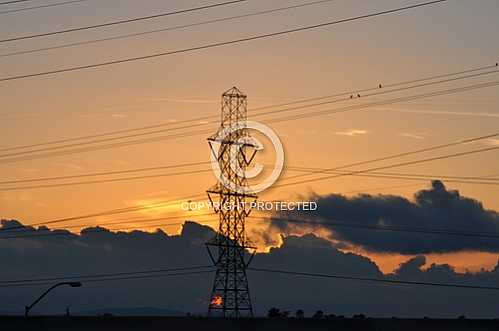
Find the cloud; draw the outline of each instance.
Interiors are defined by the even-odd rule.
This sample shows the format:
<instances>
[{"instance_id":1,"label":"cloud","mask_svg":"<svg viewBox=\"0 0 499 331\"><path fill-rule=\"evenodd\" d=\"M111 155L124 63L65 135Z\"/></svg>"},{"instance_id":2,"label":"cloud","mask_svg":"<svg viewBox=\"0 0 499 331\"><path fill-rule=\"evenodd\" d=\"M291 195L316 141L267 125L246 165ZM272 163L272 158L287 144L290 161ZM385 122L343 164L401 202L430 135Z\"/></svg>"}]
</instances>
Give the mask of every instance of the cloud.
<instances>
[{"instance_id":1,"label":"cloud","mask_svg":"<svg viewBox=\"0 0 499 331\"><path fill-rule=\"evenodd\" d=\"M486 139L485 141L484 139L484 144L488 146L499 146L499 139Z\"/></svg>"},{"instance_id":2,"label":"cloud","mask_svg":"<svg viewBox=\"0 0 499 331\"><path fill-rule=\"evenodd\" d=\"M410 133L401 133L400 136L408 138L411 138L421 140L426 138L424 136Z\"/></svg>"},{"instance_id":3,"label":"cloud","mask_svg":"<svg viewBox=\"0 0 499 331\"><path fill-rule=\"evenodd\" d=\"M353 137L359 135L365 135L369 133L369 131L361 129L348 129L350 130L336 132L333 134L347 136Z\"/></svg>"},{"instance_id":4,"label":"cloud","mask_svg":"<svg viewBox=\"0 0 499 331\"><path fill-rule=\"evenodd\" d=\"M189 99L169 98L150 98L146 101L153 102L160 102L181 103L202 104L213 104L219 102L219 100L213 99Z\"/></svg>"},{"instance_id":5,"label":"cloud","mask_svg":"<svg viewBox=\"0 0 499 331\"><path fill-rule=\"evenodd\" d=\"M351 198L341 195L334 194L317 197L318 210L313 213L292 214L291 216L308 219L312 221L320 220L326 225L321 225L331 230L333 239L347 242L373 252L396 253L412 255L426 253L443 253L465 251L499 252L499 241L493 238L450 236L422 233L377 230L334 226L337 222L356 224L373 227L398 227L422 229L435 229L447 231L455 231L487 233L499 233L499 214L494 211L484 209L482 203L476 200L461 196L458 191L448 190L441 181L433 181L430 189L420 191L415 194L413 202L403 197L391 195L374 195L362 194ZM272 224L282 229L286 229L290 225L284 221L275 219Z\"/></svg>"},{"instance_id":6,"label":"cloud","mask_svg":"<svg viewBox=\"0 0 499 331\"><path fill-rule=\"evenodd\" d=\"M123 272L210 264L204 243L215 234L210 228L191 222L185 222L181 234L170 236L159 230L153 233L134 231L129 233L105 231L93 232L88 228L80 235L70 234L63 230L55 231L69 234L0 240L1 280L38 278ZM318 308L330 313L349 315L363 313L369 316L455 317L465 312L468 317L487 318L496 317L499 298L494 291L408 286L390 286L367 282L264 273L248 270L249 283L256 314L261 315L273 306L292 311L301 308L310 316ZM443 264L422 268L426 261L423 255L403 263L393 274L383 275L374 262L360 255L340 251L327 240L319 238L312 234L282 237L282 244L266 253L257 254L250 265L255 268L267 268L384 279L490 285L499 286L499 266L488 272L458 274L450 266ZM208 298L212 285L213 273L186 276L93 283L82 280L83 286L77 289L62 287L52 292L34 310L35 314L60 314L69 305L73 312L96 310L102 312L111 307L121 311L144 307L201 313L206 312ZM48 286L2 287L2 311L22 313L23 307ZM30 234L46 234L53 231L45 227L23 229ZM21 225L16 221L2 221L2 228Z\"/></svg>"},{"instance_id":7,"label":"cloud","mask_svg":"<svg viewBox=\"0 0 499 331\"><path fill-rule=\"evenodd\" d=\"M499 113L477 112L468 112L446 111L442 111L420 110L401 109L389 108L378 108L376 109L381 110L393 112L407 113L422 114L435 115L458 116L467 116L476 117L495 118L499 117Z\"/></svg>"}]
</instances>

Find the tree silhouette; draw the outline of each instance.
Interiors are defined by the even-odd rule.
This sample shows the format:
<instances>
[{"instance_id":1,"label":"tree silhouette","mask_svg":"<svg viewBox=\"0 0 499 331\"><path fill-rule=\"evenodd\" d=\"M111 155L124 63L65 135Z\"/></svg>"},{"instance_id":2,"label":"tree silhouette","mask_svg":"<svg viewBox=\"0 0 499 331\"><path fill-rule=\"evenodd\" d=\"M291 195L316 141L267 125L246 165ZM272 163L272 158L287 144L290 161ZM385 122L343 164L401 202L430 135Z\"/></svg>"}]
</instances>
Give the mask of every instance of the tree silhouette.
<instances>
[{"instance_id":1,"label":"tree silhouette","mask_svg":"<svg viewBox=\"0 0 499 331\"><path fill-rule=\"evenodd\" d=\"M316 319L320 319L324 318L324 312L321 310L317 310L312 317Z\"/></svg>"},{"instance_id":2,"label":"tree silhouette","mask_svg":"<svg viewBox=\"0 0 499 331\"><path fill-rule=\"evenodd\" d=\"M302 309L298 309L295 314L296 318L304 318L304 311Z\"/></svg>"},{"instance_id":3,"label":"tree silhouette","mask_svg":"<svg viewBox=\"0 0 499 331\"><path fill-rule=\"evenodd\" d=\"M281 316L280 310L278 308L272 307L273 308L269 309L268 314L267 313L268 318L277 318Z\"/></svg>"}]
</instances>

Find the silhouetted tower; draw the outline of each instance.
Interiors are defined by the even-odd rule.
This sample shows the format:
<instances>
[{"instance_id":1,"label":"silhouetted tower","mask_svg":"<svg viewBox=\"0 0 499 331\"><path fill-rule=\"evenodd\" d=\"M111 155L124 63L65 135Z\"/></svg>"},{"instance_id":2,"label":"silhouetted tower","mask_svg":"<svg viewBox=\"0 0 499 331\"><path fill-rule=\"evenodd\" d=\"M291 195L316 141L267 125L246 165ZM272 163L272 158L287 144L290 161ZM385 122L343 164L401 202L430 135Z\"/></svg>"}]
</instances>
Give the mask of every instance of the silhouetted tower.
<instances>
[{"instance_id":1,"label":"silhouetted tower","mask_svg":"<svg viewBox=\"0 0 499 331\"><path fill-rule=\"evenodd\" d=\"M211 203L219 216L219 225L217 234L207 245L208 251L212 260L216 267L216 272L209 305L209 316L236 317L253 316L252 306L248 284L246 269L254 254L255 248L250 246L245 232L245 217L249 215L250 210L249 206L250 199L255 200L256 196L234 188L228 188L219 179L218 183L207 192ZM246 128L247 108L247 97L238 88L234 87L222 94L222 104L221 125L217 133L208 139L211 150L219 166L220 174L224 179L238 187L247 187L247 181L244 174L246 168L254 157L256 149L248 160L245 154L253 145L241 142L250 136ZM243 124L241 129L227 133L227 129L236 124ZM252 249L253 253L249 254L247 249ZM214 248L215 252L210 251Z\"/></svg>"}]
</instances>

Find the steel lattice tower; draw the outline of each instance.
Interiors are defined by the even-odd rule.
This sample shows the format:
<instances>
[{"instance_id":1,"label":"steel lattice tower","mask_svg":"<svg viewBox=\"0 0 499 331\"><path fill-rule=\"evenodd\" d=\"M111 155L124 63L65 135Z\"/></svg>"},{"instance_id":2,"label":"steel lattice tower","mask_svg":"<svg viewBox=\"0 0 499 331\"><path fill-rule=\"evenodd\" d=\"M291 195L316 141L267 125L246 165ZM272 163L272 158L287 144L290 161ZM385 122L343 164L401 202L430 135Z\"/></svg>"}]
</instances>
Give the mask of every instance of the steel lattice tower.
<instances>
[{"instance_id":1,"label":"steel lattice tower","mask_svg":"<svg viewBox=\"0 0 499 331\"><path fill-rule=\"evenodd\" d=\"M250 211L246 204L250 199L254 200L257 196L227 188L219 181L214 187L207 191L209 199L213 206L218 204L219 208L214 208L219 216L219 227L216 236L207 243L208 252L216 268L216 273L209 303L209 315L213 316L234 317L252 317L253 313L248 284L246 269L254 254L255 248L250 246L245 231L245 219ZM222 94L221 117L221 126L217 133L208 139L209 145L217 160L222 175L228 180L240 187L247 187L247 179L235 170L237 165L243 172L254 157L255 150L249 161L246 157L245 152L250 145L244 146L234 153L232 149L237 147L238 140L249 135L245 126L247 115L247 97L238 88L234 87ZM221 139L220 134L223 130L237 123L244 123L244 128L231 133ZM241 208L224 208L224 205L233 206L238 206ZM214 149L213 144L218 144L218 151ZM252 249L253 253L249 254L247 249Z\"/></svg>"}]
</instances>

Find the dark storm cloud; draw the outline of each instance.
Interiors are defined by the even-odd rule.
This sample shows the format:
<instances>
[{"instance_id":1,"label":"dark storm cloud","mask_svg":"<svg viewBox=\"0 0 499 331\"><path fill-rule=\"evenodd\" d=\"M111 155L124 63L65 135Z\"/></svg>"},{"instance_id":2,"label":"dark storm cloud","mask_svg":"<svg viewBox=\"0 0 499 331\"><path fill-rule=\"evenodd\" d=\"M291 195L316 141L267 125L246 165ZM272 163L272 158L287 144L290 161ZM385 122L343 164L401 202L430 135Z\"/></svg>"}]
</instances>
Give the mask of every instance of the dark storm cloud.
<instances>
[{"instance_id":1,"label":"dark storm cloud","mask_svg":"<svg viewBox=\"0 0 499 331\"><path fill-rule=\"evenodd\" d=\"M333 238L361 246L371 251L408 254L456 252L457 251L476 251L499 252L499 240L495 238L453 236L419 233L400 232L335 226L334 223L346 223L374 227L401 227L407 229L431 229L472 233L476 232L488 234L492 233L499 234L499 214L494 211L484 209L482 203L476 200L461 196L458 191L448 190L441 181L433 181L430 189L420 191L415 194L413 202L403 197L391 195L373 195L363 194L350 198L340 195L333 194L325 196L317 197L318 211L287 214L283 216L324 222L326 227L334 231ZM299 226L301 225L275 219L272 224L282 229Z\"/></svg>"},{"instance_id":2,"label":"dark storm cloud","mask_svg":"<svg viewBox=\"0 0 499 331\"><path fill-rule=\"evenodd\" d=\"M186 222L180 235L168 235L161 231L146 233L139 231L128 233L117 233L104 230L97 232L88 228L80 235L56 235L7 239L0 239L0 281L6 280L109 273L204 265L211 264L203 242L215 234L210 228L191 222ZM471 317L496 317L499 298L496 292L461 289L416 287L412 286L388 286L383 284L263 273L255 271L248 271L252 298L257 314L263 314L273 306L286 310L304 309L308 316L319 308L330 313L349 315L363 313L372 316L412 316L455 317L463 313ZM96 311L104 312L110 307L136 311L148 311L142 306L188 312L205 312L214 274L210 274L118 281L98 283L84 283L82 288L58 288L42 301L34 312L60 314L70 305L73 312L82 311ZM252 263L254 268L269 268L365 277L499 286L499 267L492 271L473 274L458 274L448 265L435 265L422 269L426 262L425 256L419 256L403 264L394 274L383 275L375 263L363 256L342 252L327 240L310 235L283 237L282 245L265 253L257 254ZM45 289L46 285L23 287L0 287L0 312L13 312L22 313L24 305L30 302ZM53 232L46 228L32 229L25 230L33 234L45 234ZM2 227L17 226L21 223L13 221L4 221Z\"/></svg>"}]
</instances>

